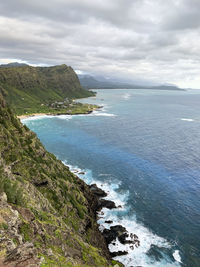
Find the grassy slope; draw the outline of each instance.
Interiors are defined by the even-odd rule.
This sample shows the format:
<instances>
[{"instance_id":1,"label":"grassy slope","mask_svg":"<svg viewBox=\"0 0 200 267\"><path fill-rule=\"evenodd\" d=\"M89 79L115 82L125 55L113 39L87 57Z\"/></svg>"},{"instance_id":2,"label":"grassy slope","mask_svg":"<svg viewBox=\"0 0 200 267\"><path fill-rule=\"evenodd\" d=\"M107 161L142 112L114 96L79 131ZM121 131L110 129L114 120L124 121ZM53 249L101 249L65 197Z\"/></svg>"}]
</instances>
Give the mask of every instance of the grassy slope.
<instances>
[{"instance_id":1,"label":"grassy slope","mask_svg":"<svg viewBox=\"0 0 200 267\"><path fill-rule=\"evenodd\" d=\"M92 208L96 201L86 184L69 171L68 167L64 166L61 161L57 160L53 154L47 152L34 133L30 131L27 127L22 125L5 103L0 94L0 236L2 241L0 247L0 265L7 258L9 253L12 253L12 248L8 243L17 248L24 245L28 242L33 243L34 253L24 266L28 266L28 262L36 263L39 257L44 260L36 266L63 266L112 266L116 263L108 261L108 251L106 247L105 242L99 231L96 223L94 211ZM6 193L8 201L1 201L2 192ZM19 259L10 259L11 263L19 261ZM13 225L10 223L14 220L17 215ZM18 211L18 216L14 210Z\"/></svg>"},{"instance_id":2,"label":"grassy slope","mask_svg":"<svg viewBox=\"0 0 200 267\"><path fill-rule=\"evenodd\" d=\"M39 112L47 112L47 105L55 101L62 101L66 98L79 98L86 97L94 95L94 93L83 89L81 86L77 76L71 67L64 65L58 65L60 66L46 67L37 67L25 66L9 68L0 68L0 87L3 92L4 96L6 100L18 114L30 113Z\"/></svg>"}]
</instances>

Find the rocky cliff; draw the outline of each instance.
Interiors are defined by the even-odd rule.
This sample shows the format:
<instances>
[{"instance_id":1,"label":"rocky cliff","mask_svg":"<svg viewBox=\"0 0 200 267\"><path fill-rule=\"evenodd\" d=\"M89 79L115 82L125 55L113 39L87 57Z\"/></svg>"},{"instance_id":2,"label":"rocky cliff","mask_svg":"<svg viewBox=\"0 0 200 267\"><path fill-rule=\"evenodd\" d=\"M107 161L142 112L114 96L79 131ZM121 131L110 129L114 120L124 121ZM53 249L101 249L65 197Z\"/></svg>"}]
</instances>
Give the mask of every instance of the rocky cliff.
<instances>
[{"instance_id":1,"label":"rocky cliff","mask_svg":"<svg viewBox=\"0 0 200 267\"><path fill-rule=\"evenodd\" d=\"M49 104L56 101L62 101L66 98L79 98L86 97L94 95L94 93L87 90L83 89L76 74L71 67L64 65L49 67L38 67L24 66L4 67L0 68L0 86L4 94L4 96L8 104L18 113L25 113L31 109L37 109L37 111L40 106L41 111Z\"/></svg>"},{"instance_id":2,"label":"rocky cliff","mask_svg":"<svg viewBox=\"0 0 200 267\"><path fill-rule=\"evenodd\" d=\"M47 152L34 133L30 131L27 127L22 125L9 108L0 93L0 266L14 267L31 266L63 266L113 266L117 263L111 260L104 238L99 231L96 221L96 209L98 200L87 185L76 176L69 171L68 167L64 166L61 161L57 160L53 154ZM16 72L16 79L20 80Z\"/></svg>"}]
</instances>

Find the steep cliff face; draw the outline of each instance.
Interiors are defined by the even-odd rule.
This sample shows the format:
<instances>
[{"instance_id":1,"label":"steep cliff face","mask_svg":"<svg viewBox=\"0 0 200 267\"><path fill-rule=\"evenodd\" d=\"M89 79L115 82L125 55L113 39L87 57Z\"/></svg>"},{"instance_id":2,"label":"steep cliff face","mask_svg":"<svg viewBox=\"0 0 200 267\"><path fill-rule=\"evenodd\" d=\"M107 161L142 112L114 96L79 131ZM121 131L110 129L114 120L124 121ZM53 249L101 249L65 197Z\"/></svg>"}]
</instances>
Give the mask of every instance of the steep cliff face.
<instances>
[{"instance_id":1,"label":"steep cliff face","mask_svg":"<svg viewBox=\"0 0 200 267\"><path fill-rule=\"evenodd\" d=\"M104 239L98 229L96 221L95 208L97 200L85 183L69 171L68 167L64 166L61 161L57 160L53 154L47 152L34 133L30 131L27 127L22 125L7 106L0 94L0 266L16 266L20 267L25 266L95 266L113 266L117 263L110 260L109 253Z\"/></svg>"},{"instance_id":2,"label":"steep cliff face","mask_svg":"<svg viewBox=\"0 0 200 267\"><path fill-rule=\"evenodd\" d=\"M44 106L54 101L61 101L65 98L77 98L86 97L94 95L94 93L83 89L76 74L71 67L64 65L58 65L60 66L46 67L41 67L21 66L9 68L10 67L0 68L0 85L4 90L4 96L9 104L17 111L23 111L24 113L32 107Z\"/></svg>"}]
</instances>

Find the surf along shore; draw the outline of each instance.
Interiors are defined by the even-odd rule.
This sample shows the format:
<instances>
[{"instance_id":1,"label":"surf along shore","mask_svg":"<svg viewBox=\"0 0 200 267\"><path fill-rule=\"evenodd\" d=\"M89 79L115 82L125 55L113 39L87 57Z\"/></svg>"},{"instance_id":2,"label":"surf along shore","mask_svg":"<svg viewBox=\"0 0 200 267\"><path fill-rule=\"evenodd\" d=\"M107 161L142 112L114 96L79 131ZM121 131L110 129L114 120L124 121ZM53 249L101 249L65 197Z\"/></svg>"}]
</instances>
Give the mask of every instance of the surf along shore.
<instances>
[{"instance_id":1,"label":"surf along shore","mask_svg":"<svg viewBox=\"0 0 200 267\"><path fill-rule=\"evenodd\" d=\"M112 189L101 182L94 180L91 183L87 181L87 170L82 170L76 167L71 166L66 162L62 162L69 167L70 171L86 182L89 186L91 191L96 197L98 200L95 210L96 210L97 220L99 225L99 229L103 235L106 241L106 243L110 252L111 257L116 260L123 264L120 260L120 256L128 256L129 252L140 247L140 241L138 236L134 233L127 230L125 226L117 221L113 218L112 220L107 220L105 216L107 212L112 210L117 211L123 210L126 203L126 201L124 200L113 201L113 193L116 194L113 189ZM129 248L128 250L126 249L127 245Z\"/></svg>"},{"instance_id":2,"label":"surf along shore","mask_svg":"<svg viewBox=\"0 0 200 267\"><path fill-rule=\"evenodd\" d=\"M105 208L109 210L116 209L121 209L123 205L120 205L109 199L109 192L104 191L100 186L95 183L90 185L89 186L91 192L94 196L96 200L95 203L94 209L96 220L99 225L99 229L103 236L106 242L108 249L110 252L110 258L114 258L118 256L126 255L129 253L125 250L121 250L116 247L115 251L109 249L109 245L115 245L115 242L120 242L122 245L129 244L132 250L140 246L140 242L138 236L133 233L128 233L127 229L123 226L114 221L104 221L109 227L111 229L104 228L99 221L99 220L103 218ZM89 110L82 112L77 113L69 114L69 112L61 113L36 113L30 114L18 115L17 118L21 120L28 119L46 116L72 115L90 114L94 111L101 110L103 106L89 105L90 109ZM81 177L81 174L84 175L84 171L80 171L72 168L63 162L63 163L69 167L70 171L76 175L80 179L84 181L83 177ZM125 266L121 262L119 266ZM93 107L91 111L91 106ZM90 204L93 205L93 203Z\"/></svg>"},{"instance_id":3,"label":"surf along shore","mask_svg":"<svg viewBox=\"0 0 200 267\"><path fill-rule=\"evenodd\" d=\"M88 104L83 104L83 106L77 110L77 109L64 110L58 111L52 110L54 111L43 113L34 113L18 115L17 118L21 120L22 119L26 119L32 117L50 116L68 115L74 115L91 114L93 111L98 110L103 107L101 106L94 105Z\"/></svg>"},{"instance_id":4,"label":"surf along shore","mask_svg":"<svg viewBox=\"0 0 200 267\"><path fill-rule=\"evenodd\" d=\"M48 113L33 113L35 114L21 115L17 116L17 118L21 120L21 119L25 119L31 117L37 117L35 116L39 117L42 116L51 115Z\"/></svg>"},{"instance_id":5,"label":"surf along shore","mask_svg":"<svg viewBox=\"0 0 200 267\"><path fill-rule=\"evenodd\" d=\"M120 256L124 256L129 253L125 248L124 250L124 245L128 245L129 249L133 250L140 246L140 241L138 236L134 233L130 232L121 224L113 219L114 220L106 220L104 217L104 213L106 213L106 210L117 210L123 209L123 202L114 202L110 196L110 192L103 187L97 183L88 184L91 192L97 200L94 209L96 220L99 225L99 229L105 240L109 251L110 251L110 257L114 259L114 258ZM60 114L42 113L35 113L33 114L21 115L17 117L21 120L37 117L49 116L70 115L79 115L77 114L72 114L64 113ZM63 163L69 167L70 171L76 175L80 179L86 182L83 176L84 176L85 172L73 168L64 162ZM84 114L86 115L91 113L94 111L98 110L100 111L103 106L95 106L91 112L91 110L87 112L78 114ZM104 220L104 225L107 224L107 227L104 227L100 220ZM122 246L118 246L119 242ZM124 266L122 262L120 266ZM120 261L120 259L115 259L116 260ZM92 202L91 205L95 205Z\"/></svg>"}]
</instances>

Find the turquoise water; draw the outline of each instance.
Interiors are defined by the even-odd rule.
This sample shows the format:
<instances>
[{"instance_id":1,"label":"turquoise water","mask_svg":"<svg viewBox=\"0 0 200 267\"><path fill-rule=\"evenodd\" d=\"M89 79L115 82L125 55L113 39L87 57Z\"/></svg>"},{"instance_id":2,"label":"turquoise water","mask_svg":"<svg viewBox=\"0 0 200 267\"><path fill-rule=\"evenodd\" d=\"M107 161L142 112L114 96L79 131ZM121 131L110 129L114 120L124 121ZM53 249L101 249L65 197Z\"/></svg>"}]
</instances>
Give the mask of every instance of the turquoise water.
<instances>
[{"instance_id":1,"label":"turquoise water","mask_svg":"<svg viewBox=\"0 0 200 267\"><path fill-rule=\"evenodd\" d=\"M102 227L109 227L104 224L105 219L112 219L116 224L120 223L126 225L127 229L137 234L142 245L133 251L127 248L129 255L117 258L129 266L183 266L196 267L200 266L200 140L199 136L200 130L200 91L196 90L183 92L173 91L139 90L97 90L97 97L82 100L82 102L100 104L104 106L100 111L96 111L90 115L47 117L34 118L23 121L31 130L35 131L47 149L72 168L77 168L85 170L86 174L81 177L88 183L96 182L110 192L110 198L118 201L123 206L115 211L105 211L99 222ZM109 249L116 250L112 244ZM120 244L115 245L122 249Z\"/></svg>"}]
</instances>

